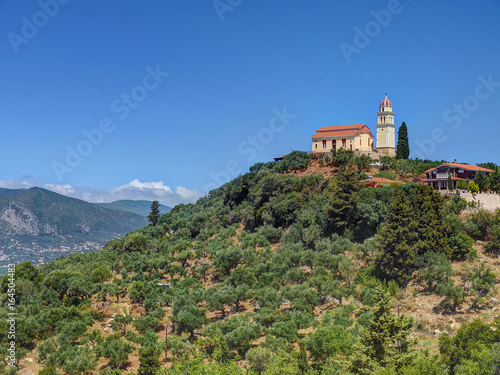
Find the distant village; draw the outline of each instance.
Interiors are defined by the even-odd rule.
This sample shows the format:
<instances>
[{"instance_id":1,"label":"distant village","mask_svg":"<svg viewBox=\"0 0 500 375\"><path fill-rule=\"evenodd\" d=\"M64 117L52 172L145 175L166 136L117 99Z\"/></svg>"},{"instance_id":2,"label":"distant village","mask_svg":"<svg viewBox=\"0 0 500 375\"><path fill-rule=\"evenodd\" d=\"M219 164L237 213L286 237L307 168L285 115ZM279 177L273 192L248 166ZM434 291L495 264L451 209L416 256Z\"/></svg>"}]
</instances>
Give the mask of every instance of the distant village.
<instances>
[{"instance_id":1,"label":"distant village","mask_svg":"<svg viewBox=\"0 0 500 375\"><path fill-rule=\"evenodd\" d=\"M11 239L6 244L2 244L2 250L0 250L0 275L3 275L7 273L7 264L18 264L29 260L34 266L39 266L52 260L54 260L64 255L69 255L77 253L87 253L97 251L103 247L102 244L88 241L78 245L72 245L68 246L60 245L39 245L34 242L30 244L15 239Z\"/></svg>"}]
</instances>

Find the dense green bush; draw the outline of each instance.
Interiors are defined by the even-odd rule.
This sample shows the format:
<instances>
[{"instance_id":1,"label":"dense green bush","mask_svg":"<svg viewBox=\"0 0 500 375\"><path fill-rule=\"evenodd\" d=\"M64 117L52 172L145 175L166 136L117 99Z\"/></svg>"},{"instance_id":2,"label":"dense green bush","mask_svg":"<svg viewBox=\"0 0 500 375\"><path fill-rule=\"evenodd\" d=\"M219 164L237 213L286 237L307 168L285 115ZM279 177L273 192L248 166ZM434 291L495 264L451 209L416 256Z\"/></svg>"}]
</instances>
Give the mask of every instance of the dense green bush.
<instances>
[{"instance_id":1,"label":"dense green bush","mask_svg":"<svg viewBox=\"0 0 500 375\"><path fill-rule=\"evenodd\" d=\"M408 282L416 266L415 262L418 256L422 255L429 251L444 253L448 257L452 256L446 237L442 235L445 231L443 219L444 198L429 187L422 185L407 185L396 188L394 197L388 209L388 213L385 220L380 229L377 240L381 250L378 261L378 268L382 278L393 279L402 285Z\"/></svg>"},{"instance_id":2,"label":"dense green bush","mask_svg":"<svg viewBox=\"0 0 500 375\"><path fill-rule=\"evenodd\" d=\"M451 337L446 335L442 335L439 340L439 348L442 355L441 359L449 368L450 374L454 374L463 373L458 371L460 365L465 365L462 369L471 365L469 361L477 359L476 353L485 349L490 351L495 343L500 342L500 331L492 329L493 328L477 319L469 323L463 324L457 332L455 336ZM497 366L492 366L495 371ZM495 346L496 350L498 350L498 346Z\"/></svg>"}]
</instances>

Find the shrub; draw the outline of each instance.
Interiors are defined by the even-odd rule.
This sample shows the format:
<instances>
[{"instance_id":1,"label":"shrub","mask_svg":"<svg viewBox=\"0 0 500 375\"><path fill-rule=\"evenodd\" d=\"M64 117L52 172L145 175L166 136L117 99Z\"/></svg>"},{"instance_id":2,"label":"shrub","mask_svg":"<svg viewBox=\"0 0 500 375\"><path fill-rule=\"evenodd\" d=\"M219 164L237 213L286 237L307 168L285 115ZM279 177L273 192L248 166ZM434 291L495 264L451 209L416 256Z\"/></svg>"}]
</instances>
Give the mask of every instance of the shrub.
<instances>
[{"instance_id":1,"label":"shrub","mask_svg":"<svg viewBox=\"0 0 500 375\"><path fill-rule=\"evenodd\" d=\"M240 241L243 249L244 248L254 248L258 246L261 247L265 247L270 245L270 243L266 238L265 236L260 233L249 233L243 230L240 236Z\"/></svg>"},{"instance_id":2,"label":"shrub","mask_svg":"<svg viewBox=\"0 0 500 375\"><path fill-rule=\"evenodd\" d=\"M279 242L282 234L282 230L280 228L276 228L270 225L267 224L262 226L257 229L257 233L261 235L265 238L271 243L275 243Z\"/></svg>"},{"instance_id":3,"label":"shrub","mask_svg":"<svg viewBox=\"0 0 500 375\"><path fill-rule=\"evenodd\" d=\"M465 180L459 180L457 183L457 189L463 190L467 190L469 189L469 185L467 181Z\"/></svg>"},{"instance_id":4,"label":"shrub","mask_svg":"<svg viewBox=\"0 0 500 375\"><path fill-rule=\"evenodd\" d=\"M310 165L311 161L311 157L307 152L297 151L293 151L293 152L285 156L285 158L280 162L282 171L285 172L298 170L305 169Z\"/></svg>"},{"instance_id":5,"label":"shrub","mask_svg":"<svg viewBox=\"0 0 500 375\"><path fill-rule=\"evenodd\" d=\"M271 357L271 353L270 350L260 346L253 348L249 349L244 357L248 360L250 366L250 370L256 372L260 374L267 369L268 364Z\"/></svg>"},{"instance_id":6,"label":"shrub","mask_svg":"<svg viewBox=\"0 0 500 375\"><path fill-rule=\"evenodd\" d=\"M392 172L385 170L379 172L375 174L374 173L374 177L378 177L387 179L396 181L397 179L396 175Z\"/></svg>"},{"instance_id":7,"label":"shrub","mask_svg":"<svg viewBox=\"0 0 500 375\"><path fill-rule=\"evenodd\" d=\"M494 222L494 218L492 214L484 210L479 210L466 222L465 227L467 233L475 239L480 240L487 240L491 234L491 230Z\"/></svg>"},{"instance_id":8,"label":"shrub","mask_svg":"<svg viewBox=\"0 0 500 375\"><path fill-rule=\"evenodd\" d=\"M108 266L102 265L92 271L90 275L91 279L93 283L101 283L110 279L112 275L112 273Z\"/></svg>"},{"instance_id":9,"label":"shrub","mask_svg":"<svg viewBox=\"0 0 500 375\"><path fill-rule=\"evenodd\" d=\"M222 333L224 340L228 343L230 350L235 349L244 354L250 347L252 341L260 337L261 331L261 327L250 320L247 316L241 315L237 315L214 324L207 327L205 334L213 339Z\"/></svg>"},{"instance_id":10,"label":"shrub","mask_svg":"<svg viewBox=\"0 0 500 375\"><path fill-rule=\"evenodd\" d=\"M468 186L468 190L473 194L475 194L479 191L479 187L474 181L470 181Z\"/></svg>"},{"instance_id":11,"label":"shrub","mask_svg":"<svg viewBox=\"0 0 500 375\"><path fill-rule=\"evenodd\" d=\"M469 274L467 275L467 279L472 282L472 286L471 290L472 294L476 296L473 306L481 305L482 301L482 298L490 293L490 291L494 289L496 281L496 277L487 264L487 262L481 262L473 268Z\"/></svg>"},{"instance_id":12,"label":"shrub","mask_svg":"<svg viewBox=\"0 0 500 375\"><path fill-rule=\"evenodd\" d=\"M262 169L266 167L266 163L260 162L258 162L249 167L249 171L252 172L258 172Z\"/></svg>"},{"instance_id":13,"label":"shrub","mask_svg":"<svg viewBox=\"0 0 500 375\"><path fill-rule=\"evenodd\" d=\"M444 254L440 253L431 252L427 252L416 260L416 265L419 269L419 274L427 283L430 290L434 290L439 283L447 281L449 277L453 275L453 272L451 263Z\"/></svg>"},{"instance_id":14,"label":"shrub","mask_svg":"<svg viewBox=\"0 0 500 375\"><path fill-rule=\"evenodd\" d=\"M442 360L449 366L450 374L454 374L457 366L463 362L471 358L473 351L483 344L488 348L491 348L494 342L500 341L499 332L498 330L494 331L489 325L483 323L478 319L462 325L453 338L442 334L439 340L439 347Z\"/></svg>"},{"instance_id":15,"label":"shrub","mask_svg":"<svg viewBox=\"0 0 500 375\"><path fill-rule=\"evenodd\" d=\"M124 251L133 252L137 251L140 252L145 252L146 250L147 244L147 240L145 236L139 233L133 233L127 236L126 236L124 241L123 248Z\"/></svg>"},{"instance_id":16,"label":"shrub","mask_svg":"<svg viewBox=\"0 0 500 375\"><path fill-rule=\"evenodd\" d=\"M369 178L369 177L365 172L361 172L363 173L360 173L358 177L360 181L361 180L365 180Z\"/></svg>"},{"instance_id":17,"label":"shrub","mask_svg":"<svg viewBox=\"0 0 500 375\"><path fill-rule=\"evenodd\" d=\"M354 152L351 150L349 150L343 148L336 150L332 150L332 162L334 166L340 168L340 169L344 169L350 165L354 162Z\"/></svg>"},{"instance_id":18,"label":"shrub","mask_svg":"<svg viewBox=\"0 0 500 375\"><path fill-rule=\"evenodd\" d=\"M472 252L471 254L472 245L474 244L474 240L468 235L462 232L459 232L449 237L449 245L452 250L452 258L458 260L463 260L471 258Z\"/></svg>"},{"instance_id":19,"label":"shrub","mask_svg":"<svg viewBox=\"0 0 500 375\"><path fill-rule=\"evenodd\" d=\"M354 343L353 339L349 332L342 325L336 324L331 324L324 326L317 329L308 336L305 343L313 361L319 364L326 362L329 358L341 354L350 354Z\"/></svg>"},{"instance_id":20,"label":"shrub","mask_svg":"<svg viewBox=\"0 0 500 375\"><path fill-rule=\"evenodd\" d=\"M465 296L465 292L462 287L454 285L453 280L449 279L444 282L438 283L436 287L436 292L440 295L445 297L445 303L449 304L452 311L456 312L457 307L459 307L464 301Z\"/></svg>"},{"instance_id":21,"label":"shrub","mask_svg":"<svg viewBox=\"0 0 500 375\"><path fill-rule=\"evenodd\" d=\"M496 241L492 241L485 244L484 248L486 253L493 256L496 256L500 255L500 242Z\"/></svg>"}]
</instances>

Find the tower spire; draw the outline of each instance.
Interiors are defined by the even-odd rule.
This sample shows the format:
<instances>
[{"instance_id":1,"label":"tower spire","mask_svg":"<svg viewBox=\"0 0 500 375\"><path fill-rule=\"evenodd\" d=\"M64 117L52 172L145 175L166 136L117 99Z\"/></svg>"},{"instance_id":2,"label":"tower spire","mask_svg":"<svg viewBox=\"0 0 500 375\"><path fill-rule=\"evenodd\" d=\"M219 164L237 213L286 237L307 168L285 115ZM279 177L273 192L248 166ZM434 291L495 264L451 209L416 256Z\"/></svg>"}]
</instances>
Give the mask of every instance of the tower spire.
<instances>
[{"instance_id":1,"label":"tower spire","mask_svg":"<svg viewBox=\"0 0 500 375\"><path fill-rule=\"evenodd\" d=\"M395 147L395 133L394 114L391 101L387 97L387 91L385 97L380 104L379 108L379 112L377 112L378 117L377 128L377 149L381 155L396 156Z\"/></svg>"}]
</instances>

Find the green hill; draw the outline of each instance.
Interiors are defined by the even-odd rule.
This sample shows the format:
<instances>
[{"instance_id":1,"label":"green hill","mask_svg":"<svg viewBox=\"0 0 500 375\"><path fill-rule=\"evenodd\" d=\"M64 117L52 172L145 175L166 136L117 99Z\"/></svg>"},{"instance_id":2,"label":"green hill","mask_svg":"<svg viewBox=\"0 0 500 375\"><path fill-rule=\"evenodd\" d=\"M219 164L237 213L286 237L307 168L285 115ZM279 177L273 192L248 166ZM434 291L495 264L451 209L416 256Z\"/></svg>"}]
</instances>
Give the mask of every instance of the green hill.
<instances>
[{"instance_id":1,"label":"green hill","mask_svg":"<svg viewBox=\"0 0 500 375\"><path fill-rule=\"evenodd\" d=\"M27 190L25 189L12 189L0 188L0 199L4 197L12 197L17 195Z\"/></svg>"},{"instance_id":2,"label":"green hill","mask_svg":"<svg viewBox=\"0 0 500 375\"><path fill-rule=\"evenodd\" d=\"M21 360L20 373L36 373L45 367L45 373L146 374L281 375L384 374L493 374L497 372L500 341L497 282L500 235L500 215L479 210L458 197L447 197L422 184L409 182L400 185L375 188L359 182L363 171L372 175L380 171L349 152L340 151L319 161L305 153L293 152L279 162L257 163L250 171L204 196L194 204L176 206L154 226L150 225L108 242L101 251L64 257L36 268L27 263L16 266L16 343L19 356L27 355L29 360ZM9 310L8 279L4 278L0 287L0 339L5 341L8 331L7 319ZM426 161L396 161L389 158L383 168L408 174L429 167Z\"/></svg>"},{"instance_id":3,"label":"green hill","mask_svg":"<svg viewBox=\"0 0 500 375\"><path fill-rule=\"evenodd\" d=\"M150 208L152 203L151 201L141 200L119 200L109 203L96 203L96 205L109 209L127 212L131 212L139 215L147 217L150 212ZM160 205L159 209L162 214L170 212L172 208L164 205Z\"/></svg>"}]
</instances>

